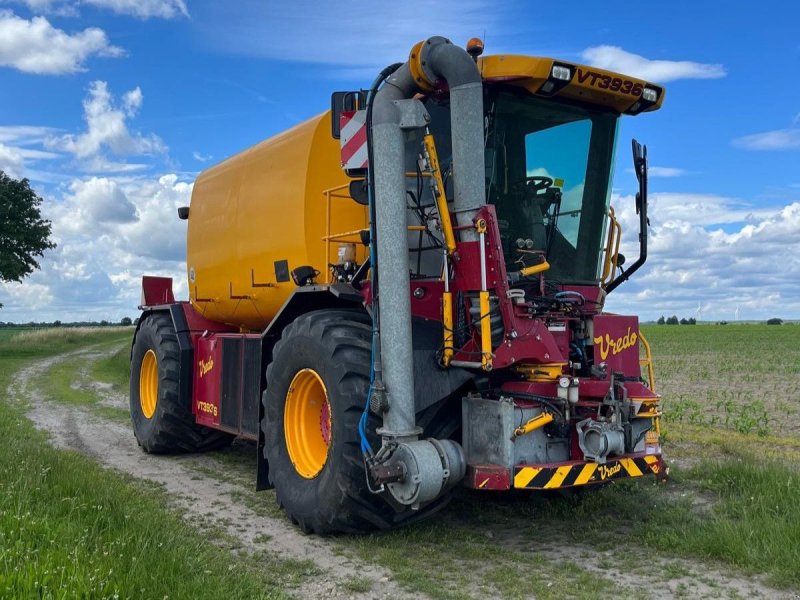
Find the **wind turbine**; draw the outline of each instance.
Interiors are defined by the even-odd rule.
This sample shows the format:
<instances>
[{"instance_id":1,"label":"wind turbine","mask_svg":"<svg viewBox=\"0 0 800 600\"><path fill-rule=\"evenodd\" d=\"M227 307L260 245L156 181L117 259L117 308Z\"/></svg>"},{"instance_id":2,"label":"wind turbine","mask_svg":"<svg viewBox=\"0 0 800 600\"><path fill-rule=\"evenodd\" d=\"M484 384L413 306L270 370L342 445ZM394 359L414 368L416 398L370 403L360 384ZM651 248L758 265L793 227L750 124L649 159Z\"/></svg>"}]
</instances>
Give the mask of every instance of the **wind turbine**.
<instances>
[{"instance_id":1,"label":"wind turbine","mask_svg":"<svg viewBox=\"0 0 800 600\"><path fill-rule=\"evenodd\" d=\"M698 305L695 311L695 319L699 321L700 314L702 310L702 305L699 301L698 304Z\"/></svg>"},{"instance_id":2,"label":"wind turbine","mask_svg":"<svg viewBox=\"0 0 800 600\"><path fill-rule=\"evenodd\" d=\"M740 312L740 307L738 304L735 310L735 321L737 321L739 320Z\"/></svg>"}]
</instances>

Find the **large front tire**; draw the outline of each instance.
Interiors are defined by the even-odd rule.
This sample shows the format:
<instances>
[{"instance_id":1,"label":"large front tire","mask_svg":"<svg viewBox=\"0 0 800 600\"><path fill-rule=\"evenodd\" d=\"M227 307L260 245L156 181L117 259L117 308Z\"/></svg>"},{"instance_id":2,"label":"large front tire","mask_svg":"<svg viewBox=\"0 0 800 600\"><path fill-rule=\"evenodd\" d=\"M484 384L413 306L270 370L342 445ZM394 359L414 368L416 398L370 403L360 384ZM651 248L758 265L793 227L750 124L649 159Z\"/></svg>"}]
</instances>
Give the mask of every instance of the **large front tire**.
<instances>
[{"instance_id":1,"label":"large front tire","mask_svg":"<svg viewBox=\"0 0 800 600\"><path fill-rule=\"evenodd\" d=\"M266 371L267 386L263 395L264 413L262 428L265 438L264 456L269 464L269 478L275 489L278 503L304 532L322 534L334 532L359 533L394 527L427 516L442 506L444 502L437 502L419 511L396 511L382 497L370 493L367 488L358 425L368 395L371 354L371 321L367 315L357 311L323 310L309 313L298 318L285 329L273 352L273 359ZM374 448L380 443L375 431L379 420L370 414L367 434Z\"/></svg>"},{"instance_id":2,"label":"large front tire","mask_svg":"<svg viewBox=\"0 0 800 600\"><path fill-rule=\"evenodd\" d=\"M223 447L231 443L233 436L197 425L191 412L191 399L179 397L179 348L172 320L166 313L153 313L144 318L136 334L131 354L130 409L136 440L144 451L156 454L206 451Z\"/></svg>"}]
</instances>

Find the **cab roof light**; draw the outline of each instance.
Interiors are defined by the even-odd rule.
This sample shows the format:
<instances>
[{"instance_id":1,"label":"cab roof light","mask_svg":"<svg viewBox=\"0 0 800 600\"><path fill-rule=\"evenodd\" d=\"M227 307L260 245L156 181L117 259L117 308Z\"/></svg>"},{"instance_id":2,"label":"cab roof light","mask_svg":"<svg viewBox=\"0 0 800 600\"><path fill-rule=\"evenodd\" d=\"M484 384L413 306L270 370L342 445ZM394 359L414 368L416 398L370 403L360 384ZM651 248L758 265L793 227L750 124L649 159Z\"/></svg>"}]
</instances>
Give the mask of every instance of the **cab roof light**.
<instances>
[{"instance_id":1,"label":"cab roof light","mask_svg":"<svg viewBox=\"0 0 800 600\"><path fill-rule=\"evenodd\" d=\"M649 102L656 102L658 97L658 92L654 89L649 87L645 87L642 93L642 98Z\"/></svg>"},{"instance_id":2,"label":"cab roof light","mask_svg":"<svg viewBox=\"0 0 800 600\"><path fill-rule=\"evenodd\" d=\"M564 81L570 81L572 77L571 70L567 67L560 65L554 65L551 72L551 75L553 79Z\"/></svg>"},{"instance_id":3,"label":"cab roof light","mask_svg":"<svg viewBox=\"0 0 800 600\"><path fill-rule=\"evenodd\" d=\"M568 65L555 63L552 67L548 78L539 89L538 93L545 96L552 96L569 84L575 71Z\"/></svg>"}]
</instances>

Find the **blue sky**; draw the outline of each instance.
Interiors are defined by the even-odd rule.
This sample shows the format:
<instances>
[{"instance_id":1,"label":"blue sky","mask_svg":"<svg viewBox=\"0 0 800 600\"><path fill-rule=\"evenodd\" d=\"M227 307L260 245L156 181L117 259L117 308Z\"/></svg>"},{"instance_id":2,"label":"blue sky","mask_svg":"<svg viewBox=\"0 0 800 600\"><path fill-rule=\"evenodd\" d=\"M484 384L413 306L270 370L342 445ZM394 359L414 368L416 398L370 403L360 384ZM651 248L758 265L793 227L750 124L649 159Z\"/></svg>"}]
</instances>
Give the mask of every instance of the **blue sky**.
<instances>
[{"instance_id":1,"label":"blue sky","mask_svg":"<svg viewBox=\"0 0 800 600\"><path fill-rule=\"evenodd\" d=\"M622 121L613 198L626 226L625 253L635 256L635 218L631 204L636 182L630 170L629 137L648 143L651 166L651 257L641 273L610 296L607 309L655 319L661 314L732 320L738 306L741 319L800 318L800 49L797 32L800 9L792 3L764 1L737 9L714 2L672 3L586 2L483 2L365 2L347 9L341 4L317 2L150 0L0 0L0 168L15 176L25 176L46 200L44 212L52 220L59 247L42 261L42 269L22 284L0 284L0 321L107 319L135 316L142 273L173 275L179 292L185 294L184 225L175 218L175 206L188 203L192 182L200 170L327 108L332 90L366 87L384 65L405 59L413 42L438 33L462 44L475 34L485 40L487 54L516 53L559 57L643 76L667 86L663 110Z\"/></svg>"}]
</instances>

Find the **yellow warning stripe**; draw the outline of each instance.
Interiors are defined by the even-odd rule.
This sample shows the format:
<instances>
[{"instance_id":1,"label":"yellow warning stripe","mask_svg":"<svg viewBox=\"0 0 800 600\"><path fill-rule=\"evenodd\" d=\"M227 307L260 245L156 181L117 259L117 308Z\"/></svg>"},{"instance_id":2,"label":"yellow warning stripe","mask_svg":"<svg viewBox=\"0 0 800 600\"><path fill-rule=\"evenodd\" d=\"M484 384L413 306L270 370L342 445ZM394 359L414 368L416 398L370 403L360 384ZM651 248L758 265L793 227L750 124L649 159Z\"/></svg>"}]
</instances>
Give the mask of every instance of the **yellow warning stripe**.
<instances>
[{"instance_id":1,"label":"yellow warning stripe","mask_svg":"<svg viewBox=\"0 0 800 600\"><path fill-rule=\"evenodd\" d=\"M555 473L547 483L544 487L544 489L548 489L560 487L564 480L570 472L573 466L569 465L565 466L558 467Z\"/></svg>"},{"instance_id":2,"label":"yellow warning stripe","mask_svg":"<svg viewBox=\"0 0 800 600\"><path fill-rule=\"evenodd\" d=\"M597 468L597 464L593 463L589 463L584 465L581 472L578 476L575 481L575 485L582 485L587 483L595 472Z\"/></svg>"},{"instance_id":3,"label":"yellow warning stripe","mask_svg":"<svg viewBox=\"0 0 800 600\"><path fill-rule=\"evenodd\" d=\"M644 475L641 471L632 459L627 458L623 458L618 461L620 462L631 477L636 477Z\"/></svg>"},{"instance_id":4,"label":"yellow warning stripe","mask_svg":"<svg viewBox=\"0 0 800 600\"><path fill-rule=\"evenodd\" d=\"M527 486L533 479L542 469L540 468L528 467L524 467L515 475L514 482L514 488L523 488Z\"/></svg>"},{"instance_id":5,"label":"yellow warning stripe","mask_svg":"<svg viewBox=\"0 0 800 600\"><path fill-rule=\"evenodd\" d=\"M608 481L622 477L638 477L652 473L659 474L660 457L652 455L646 455L633 458L625 457L600 465L595 463L571 464L567 465L535 467L531 466L519 466L514 481L514 488L545 489L554 489L566 486L577 486Z\"/></svg>"}]
</instances>

